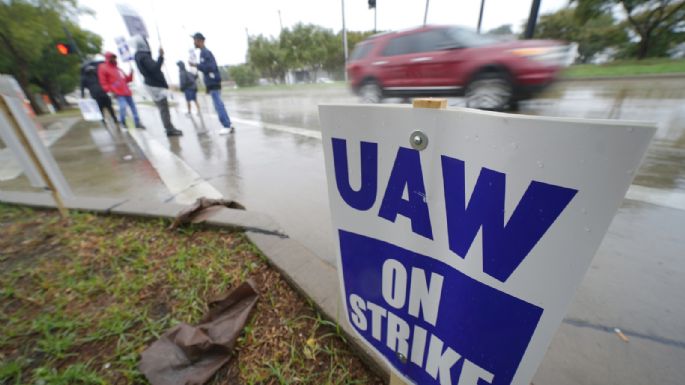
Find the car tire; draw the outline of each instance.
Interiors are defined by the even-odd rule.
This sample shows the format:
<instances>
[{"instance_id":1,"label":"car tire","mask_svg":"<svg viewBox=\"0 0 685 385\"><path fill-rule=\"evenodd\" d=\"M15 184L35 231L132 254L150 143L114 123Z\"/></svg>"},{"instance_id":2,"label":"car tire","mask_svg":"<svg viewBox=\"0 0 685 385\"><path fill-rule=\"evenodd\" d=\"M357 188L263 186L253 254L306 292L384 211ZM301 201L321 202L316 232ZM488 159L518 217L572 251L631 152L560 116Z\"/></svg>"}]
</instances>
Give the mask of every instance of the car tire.
<instances>
[{"instance_id":1,"label":"car tire","mask_svg":"<svg viewBox=\"0 0 685 385\"><path fill-rule=\"evenodd\" d=\"M487 72L476 75L469 83L465 92L466 104L467 107L485 110L500 111L504 110L511 105L513 98L513 85L509 77L504 74L496 72Z\"/></svg>"},{"instance_id":2,"label":"car tire","mask_svg":"<svg viewBox=\"0 0 685 385\"><path fill-rule=\"evenodd\" d=\"M382 90L380 86L377 82L372 80L367 80L369 81L364 82L359 89L359 93L362 103L380 103L383 98L383 94Z\"/></svg>"}]
</instances>

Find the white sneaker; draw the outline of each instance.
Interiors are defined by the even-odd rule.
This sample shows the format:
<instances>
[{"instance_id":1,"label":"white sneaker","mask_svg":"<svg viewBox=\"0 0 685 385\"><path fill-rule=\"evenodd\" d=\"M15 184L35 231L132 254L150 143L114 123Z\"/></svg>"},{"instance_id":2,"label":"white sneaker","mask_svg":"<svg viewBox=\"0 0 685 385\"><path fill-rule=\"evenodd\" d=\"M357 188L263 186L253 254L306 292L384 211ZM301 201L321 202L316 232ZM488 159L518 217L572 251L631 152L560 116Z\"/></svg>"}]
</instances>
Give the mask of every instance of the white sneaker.
<instances>
[{"instance_id":1,"label":"white sneaker","mask_svg":"<svg viewBox=\"0 0 685 385\"><path fill-rule=\"evenodd\" d=\"M223 128L218 131L219 136L220 135L227 135L231 133L232 131L228 128Z\"/></svg>"}]
</instances>

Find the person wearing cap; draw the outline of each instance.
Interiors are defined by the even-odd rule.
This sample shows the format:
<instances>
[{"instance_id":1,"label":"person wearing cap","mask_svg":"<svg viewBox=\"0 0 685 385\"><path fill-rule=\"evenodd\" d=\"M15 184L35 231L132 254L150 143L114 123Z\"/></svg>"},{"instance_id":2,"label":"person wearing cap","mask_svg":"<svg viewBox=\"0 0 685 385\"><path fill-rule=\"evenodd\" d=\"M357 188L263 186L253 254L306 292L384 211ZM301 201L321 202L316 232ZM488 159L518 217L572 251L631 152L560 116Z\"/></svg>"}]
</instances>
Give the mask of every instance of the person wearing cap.
<instances>
[{"instance_id":1,"label":"person wearing cap","mask_svg":"<svg viewBox=\"0 0 685 385\"><path fill-rule=\"evenodd\" d=\"M136 35L133 42L136 49L134 58L138 69L144 78L145 87L159 110L161 119L167 136L181 136L182 132L174 127L171 120L167 96L168 92L168 85L161 69L164 61L164 50L160 48L157 60L153 59L147 42L141 35Z\"/></svg>"},{"instance_id":2,"label":"person wearing cap","mask_svg":"<svg viewBox=\"0 0 685 385\"><path fill-rule=\"evenodd\" d=\"M127 75L117 66L117 56L111 52L105 52L105 62L98 67L98 76L101 87L105 92L114 94L117 100L119 107L119 111L120 123L125 127L126 111L126 105L131 109L134 119L135 126L142 129L145 128L140 121L136 107L132 97L132 93L128 86L134 77L132 71Z\"/></svg>"},{"instance_id":3,"label":"person wearing cap","mask_svg":"<svg viewBox=\"0 0 685 385\"><path fill-rule=\"evenodd\" d=\"M191 36L193 38L195 48L200 49L200 56L199 63L190 63L190 66L196 67L199 71L203 73L203 78L207 91L211 97L220 121L224 128L218 132L221 134L233 133L234 129L221 97L221 78L216 61L211 51L206 48L204 43L205 37L199 32Z\"/></svg>"}]
</instances>

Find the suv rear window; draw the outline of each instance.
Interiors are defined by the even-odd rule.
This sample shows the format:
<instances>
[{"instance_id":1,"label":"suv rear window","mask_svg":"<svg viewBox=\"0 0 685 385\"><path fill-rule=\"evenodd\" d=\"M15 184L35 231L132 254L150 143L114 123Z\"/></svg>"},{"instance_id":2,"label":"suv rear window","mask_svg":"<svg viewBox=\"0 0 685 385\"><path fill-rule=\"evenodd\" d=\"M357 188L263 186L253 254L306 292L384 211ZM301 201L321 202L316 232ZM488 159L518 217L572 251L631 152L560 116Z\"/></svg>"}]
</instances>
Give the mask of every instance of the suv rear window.
<instances>
[{"instance_id":1,"label":"suv rear window","mask_svg":"<svg viewBox=\"0 0 685 385\"><path fill-rule=\"evenodd\" d=\"M356 45L350 57L350 60L358 60L362 59L368 55L372 49L374 45L375 44L371 43L367 42L368 43L360 43Z\"/></svg>"}]
</instances>

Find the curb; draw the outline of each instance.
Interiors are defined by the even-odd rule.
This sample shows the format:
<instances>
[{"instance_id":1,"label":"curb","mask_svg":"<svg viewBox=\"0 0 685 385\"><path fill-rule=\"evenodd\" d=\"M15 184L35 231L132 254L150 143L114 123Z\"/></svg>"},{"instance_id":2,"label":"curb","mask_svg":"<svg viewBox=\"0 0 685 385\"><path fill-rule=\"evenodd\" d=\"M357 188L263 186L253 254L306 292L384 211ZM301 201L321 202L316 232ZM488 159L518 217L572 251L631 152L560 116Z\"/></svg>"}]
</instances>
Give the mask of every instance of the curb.
<instances>
[{"instance_id":1,"label":"curb","mask_svg":"<svg viewBox=\"0 0 685 385\"><path fill-rule=\"evenodd\" d=\"M345 319L338 274L335 268L322 260L301 244L286 235L267 215L249 211L223 208L206 219L203 223L214 227L225 227L243 230L248 238L266 257L274 268L300 293L308 299L324 317L337 323L341 328L349 345L372 370L387 380L390 372L388 367L374 356L370 350L363 345ZM97 213L150 218L174 218L186 205L140 199L80 197L63 197L66 208ZM33 207L53 209L56 207L51 195L47 192L14 192L0 191L0 202Z\"/></svg>"},{"instance_id":2,"label":"curb","mask_svg":"<svg viewBox=\"0 0 685 385\"><path fill-rule=\"evenodd\" d=\"M584 77L563 77L558 78L557 82L571 82L594 81L607 81L624 80L631 81L663 79L685 79L685 72L681 73L674 73L652 74L635 75L619 76L606 76Z\"/></svg>"}]
</instances>

